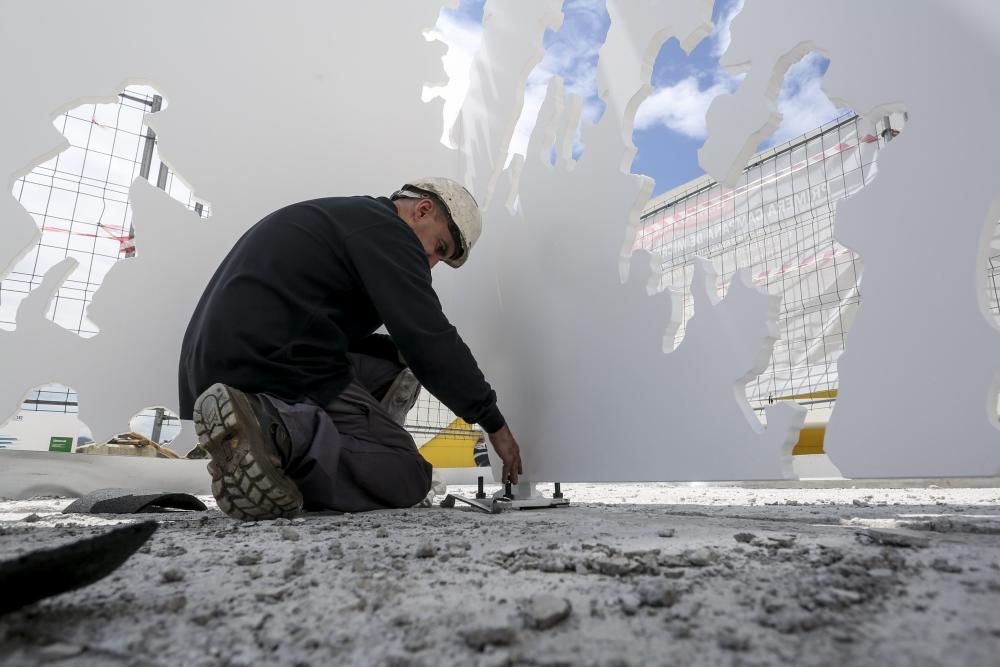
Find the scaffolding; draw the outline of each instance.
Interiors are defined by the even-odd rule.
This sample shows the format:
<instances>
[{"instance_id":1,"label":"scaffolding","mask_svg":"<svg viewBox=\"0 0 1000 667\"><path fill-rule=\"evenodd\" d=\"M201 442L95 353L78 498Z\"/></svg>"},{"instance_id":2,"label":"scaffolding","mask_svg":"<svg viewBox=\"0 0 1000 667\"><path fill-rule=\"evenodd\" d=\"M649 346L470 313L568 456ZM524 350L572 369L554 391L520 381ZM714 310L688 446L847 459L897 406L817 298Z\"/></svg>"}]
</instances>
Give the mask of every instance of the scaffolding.
<instances>
[{"instance_id":1,"label":"scaffolding","mask_svg":"<svg viewBox=\"0 0 1000 667\"><path fill-rule=\"evenodd\" d=\"M677 290L683 303L683 321L675 342L680 343L693 310L690 286L695 255L709 259L718 273L717 292L723 296L736 270L747 270L754 284L782 298L778 324L779 334L768 369L747 385L747 398L758 413L775 400L797 400L812 411L831 409L838 388L837 361L845 347L845 335L862 298L862 259L833 238L834 213L838 202L857 193L875 178L877 152L902 131L906 114L895 114L882 118L869 133L862 120L851 112L803 136L756 154L743 171L737 188L725 188L706 175L651 201L642 216L634 248L649 250L660 257L663 275L660 287ZM1000 244L995 236L987 269L987 298L994 316L1000 318L998 279L1000 272Z\"/></svg>"}]
</instances>

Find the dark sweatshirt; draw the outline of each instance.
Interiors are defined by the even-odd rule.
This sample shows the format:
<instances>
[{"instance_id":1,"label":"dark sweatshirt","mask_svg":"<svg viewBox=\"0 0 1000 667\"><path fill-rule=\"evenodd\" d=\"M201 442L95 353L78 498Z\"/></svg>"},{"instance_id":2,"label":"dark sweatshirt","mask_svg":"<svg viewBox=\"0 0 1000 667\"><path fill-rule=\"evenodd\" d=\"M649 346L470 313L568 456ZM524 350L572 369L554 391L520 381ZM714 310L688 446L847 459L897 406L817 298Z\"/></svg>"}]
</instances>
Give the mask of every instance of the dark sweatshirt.
<instances>
[{"instance_id":1,"label":"dark sweatshirt","mask_svg":"<svg viewBox=\"0 0 1000 667\"><path fill-rule=\"evenodd\" d=\"M388 198L340 197L306 201L278 210L254 225L234 246L209 283L194 312L183 341L179 366L179 392L181 419L191 419L195 397L217 381L251 393L269 393L293 402L308 397L325 406L345 388L353 376L346 352L363 350L374 330L383 324L420 383L457 415L491 433L505 425L495 397L471 353L444 314L434 289L427 258L415 232L398 216L394 205Z\"/></svg>"}]
</instances>

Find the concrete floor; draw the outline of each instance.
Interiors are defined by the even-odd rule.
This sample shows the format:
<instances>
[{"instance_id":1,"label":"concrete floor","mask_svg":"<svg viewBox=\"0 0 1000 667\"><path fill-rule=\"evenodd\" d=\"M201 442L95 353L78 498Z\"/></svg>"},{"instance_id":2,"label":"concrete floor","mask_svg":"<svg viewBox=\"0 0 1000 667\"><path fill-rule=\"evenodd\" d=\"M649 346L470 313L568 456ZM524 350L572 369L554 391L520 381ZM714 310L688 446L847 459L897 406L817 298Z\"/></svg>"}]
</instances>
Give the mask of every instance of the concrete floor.
<instances>
[{"instance_id":1,"label":"concrete floor","mask_svg":"<svg viewBox=\"0 0 1000 667\"><path fill-rule=\"evenodd\" d=\"M620 484L563 486L574 505L565 509L485 515L471 510L415 509L354 515L309 515L292 520L242 524L221 515L211 502L209 512L142 515L162 522L150 542L111 576L87 588L53 598L0 618L0 664L145 665L658 665L997 665L1000 643L1000 489L756 488ZM107 530L107 525L137 518L58 514L69 500L0 501L0 559Z\"/></svg>"}]
</instances>

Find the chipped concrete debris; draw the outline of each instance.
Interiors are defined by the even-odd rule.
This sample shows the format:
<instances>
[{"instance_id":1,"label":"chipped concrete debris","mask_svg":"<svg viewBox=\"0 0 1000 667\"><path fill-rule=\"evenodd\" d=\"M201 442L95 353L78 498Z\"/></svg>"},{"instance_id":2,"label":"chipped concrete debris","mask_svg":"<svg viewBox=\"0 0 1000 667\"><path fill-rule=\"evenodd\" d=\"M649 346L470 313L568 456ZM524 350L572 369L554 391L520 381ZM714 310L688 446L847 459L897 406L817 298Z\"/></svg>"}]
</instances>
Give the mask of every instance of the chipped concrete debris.
<instances>
[{"instance_id":1,"label":"chipped concrete debris","mask_svg":"<svg viewBox=\"0 0 1000 667\"><path fill-rule=\"evenodd\" d=\"M55 662L69 659L78 656L86 650L86 646L75 644L71 644L57 641L42 647L39 651L39 655L43 660Z\"/></svg>"},{"instance_id":2,"label":"chipped concrete debris","mask_svg":"<svg viewBox=\"0 0 1000 667\"><path fill-rule=\"evenodd\" d=\"M650 580L640 584L637 590L637 597L641 605L656 608L671 607L679 601L681 597L688 589L674 582L658 580Z\"/></svg>"},{"instance_id":3,"label":"chipped concrete debris","mask_svg":"<svg viewBox=\"0 0 1000 667\"><path fill-rule=\"evenodd\" d=\"M721 628L717 636L717 642L719 647L725 650L742 652L750 650L752 643L750 637L736 629L731 627Z\"/></svg>"},{"instance_id":4,"label":"chipped concrete debris","mask_svg":"<svg viewBox=\"0 0 1000 667\"><path fill-rule=\"evenodd\" d=\"M625 593L619 598L619 602L622 612L627 616L634 616L638 611L642 603L642 602L638 595L634 593Z\"/></svg>"},{"instance_id":5,"label":"chipped concrete debris","mask_svg":"<svg viewBox=\"0 0 1000 667\"><path fill-rule=\"evenodd\" d=\"M964 572L964 568L952 562L945 558L935 558L930 564L931 568L937 571L945 573L956 574Z\"/></svg>"},{"instance_id":6,"label":"chipped concrete debris","mask_svg":"<svg viewBox=\"0 0 1000 667\"><path fill-rule=\"evenodd\" d=\"M378 663L378 667L425 667L427 663L421 659L413 656L405 655L397 655L391 654Z\"/></svg>"},{"instance_id":7,"label":"chipped concrete debris","mask_svg":"<svg viewBox=\"0 0 1000 667\"><path fill-rule=\"evenodd\" d=\"M301 539L299 532L292 528L287 526L281 528L280 533L281 539L291 541L297 541Z\"/></svg>"},{"instance_id":8,"label":"chipped concrete debris","mask_svg":"<svg viewBox=\"0 0 1000 667\"><path fill-rule=\"evenodd\" d=\"M900 588L901 580L900 573L911 569L897 553L888 551L868 557L852 556L817 562L817 566L784 590L779 587L771 588L761 608L763 612L757 619L760 624L786 634L810 632L822 627L849 626L853 617L851 610L888 598Z\"/></svg>"},{"instance_id":9,"label":"chipped concrete debris","mask_svg":"<svg viewBox=\"0 0 1000 667\"><path fill-rule=\"evenodd\" d=\"M760 537L752 533L746 532L733 534L733 539L742 544L749 544L750 546L777 549L790 548L794 545L797 538L795 535L771 535L764 537Z\"/></svg>"},{"instance_id":10,"label":"chipped concrete debris","mask_svg":"<svg viewBox=\"0 0 1000 667\"><path fill-rule=\"evenodd\" d=\"M175 583L182 582L185 578L185 574L182 570L175 568L171 568L164 570L161 574L161 581L164 583Z\"/></svg>"},{"instance_id":11,"label":"chipped concrete debris","mask_svg":"<svg viewBox=\"0 0 1000 667\"><path fill-rule=\"evenodd\" d=\"M164 558L174 558L185 554L188 551L182 546L174 544L166 544L163 548L153 552L153 556Z\"/></svg>"},{"instance_id":12,"label":"chipped concrete debris","mask_svg":"<svg viewBox=\"0 0 1000 667\"><path fill-rule=\"evenodd\" d=\"M239 554L235 560L235 564L239 566L250 566L259 564L262 560L263 556L262 552L258 551L248 551Z\"/></svg>"},{"instance_id":13,"label":"chipped concrete debris","mask_svg":"<svg viewBox=\"0 0 1000 667\"><path fill-rule=\"evenodd\" d=\"M525 547L506 551L494 557L495 561L512 573L522 570L538 570L544 572L573 572L579 574L595 574L617 577L646 574L661 574L663 568L707 567L718 562L721 556L716 550L706 547L685 550L675 554L665 554L658 548L644 550L622 551L604 544L584 544L580 547L586 555L581 556L574 551L562 551Z\"/></svg>"},{"instance_id":14,"label":"chipped concrete debris","mask_svg":"<svg viewBox=\"0 0 1000 667\"><path fill-rule=\"evenodd\" d=\"M909 519L898 522L899 527L919 531L926 531L934 533L959 533L1000 535L1000 521L995 517L957 517L942 516L923 519Z\"/></svg>"},{"instance_id":15,"label":"chipped concrete debris","mask_svg":"<svg viewBox=\"0 0 1000 667\"><path fill-rule=\"evenodd\" d=\"M168 614L177 614L184 610L187 605L187 597L183 594L178 593L156 603L155 607L157 612Z\"/></svg>"},{"instance_id":16,"label":"chipped concrete debris","mask_svg":"<svg viewBox=\"0 0 1000 667\"><path fill-rule=\"evenodd\" d=\"M926 534L907 529L870 527L859 533L859 538L884 545L900 547L921 548L927 547L930 541Z\"/></svg>"},{"instance_id":17,"label":"chipped concrete debris","mask_svg":"<svg viewBox=\"0 0 1000 667\"><path fill-rule=\"evenodd\" d=\"M429 542L422 542L417 547L414 554L417 558L433 558L438 552L438 548L433 544Z\"/></svg>"},{"instance_id":18,"label":"chipped concrete debris","mask_svg":"<svg viewBox=\"0 0 1000 667\"><path fill-rule=\"evenodd\" d=\"M540 594L531 597L526 606L526 613L528 625L539 630L546 630L560 624L568 618L572 611L572 606L568 599L548 594Z\"/></svg>"},{"instance_id":19,"label":"chipped concrete debris","mask_svg":"<svg viewBox=\"0 0 1000 667\"><path fill-rule=\"evenodd\" d=\"M466 645L480 652L489 646L507 646L514 643L517 638L517 632L512 623L505 621L498 621L482 620L471 626L460 629L459 634Z\"/></svg>"},{"instance_id":20,"label":"chipped concrete debris","mask_svg":"<svg viewBox=\"0 0 1000 667\"><path fill-rule=\"evenodd\" d=\"M300 551L295 553L291 561L284 571L283 577L287 580L300 575L305 568L306 558L306 554Z\"/></svg>"},{"instance_id":21,"label":"chipped concrete debris","mask_svg":"<svg viewBox=\"0 0 1000 667\"><path fill-rule=\"evenodd\" d=\"M437 510L405 510L346 516L308 515L295 519L241 524L210 510L207 517L167 515L148 553L136 555L108 580L0 618L0 655L21 652L25 665L42 663L41 648L57 639L68 647L51 650L71 654L80 645L89 656L122 655L169 664L573 665L592 666L663 664L708 665L832 664L846 650L845 663L910 667L914 650L930 657L927 664L993 664L1000 649L1000 633L993 613L1000 602L1000 536L990 532L957 531L935 537L921 550L855 536L867 526L845 523L858 515L850 497L840 502L843 511L816 523L814 502L763 508L764 492L755 492L762 502L755 507L683 514L651 505L579 505L554 513L511 513L495 516ZM89 534L90 528L51 525L38 504L15 516L1 504L0 555L23 553L25 542L44 543ZM882 509L880 495L865 513L865 522L885 525L902 517L932 517L927 508ZM955 523L994 511L947 509ZM26 525L22 519L32 511L47 519ZM667 520L676 532L669 540L659 534ZM209 641L220 632L232 638L222 645ZM300 539L286 539L284 529L294 530Z\"/></svg>"}]
</instances>

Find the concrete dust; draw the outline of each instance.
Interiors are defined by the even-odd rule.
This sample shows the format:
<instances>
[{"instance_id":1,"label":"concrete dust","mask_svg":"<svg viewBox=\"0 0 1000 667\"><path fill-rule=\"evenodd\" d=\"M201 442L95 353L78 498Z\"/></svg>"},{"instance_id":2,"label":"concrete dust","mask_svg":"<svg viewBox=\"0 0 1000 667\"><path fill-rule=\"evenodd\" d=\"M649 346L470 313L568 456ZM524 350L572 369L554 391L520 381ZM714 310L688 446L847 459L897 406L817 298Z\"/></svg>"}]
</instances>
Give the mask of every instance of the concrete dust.
<instances>
[{"instance_id":1,"label":"concrete dust","mask_svg":"<svg viewBox=\"0 0 1000 667\"><path fill-rule=\"evenodd\" d=\"M153 665L355 664L360 665L832 665L996 665L1000 638L1000 489L756 489L679 485L578 485L562 487L574 504L570 508L486 515L471 509L414 509L351 515L316 514L290 520L241 523L222 516L208 498L209 512L104 517L58 513L70 500L0 501L0 559L96 533L116 522L156 518L162 526L144 548L107 579L0 618L0 664Z\"/></svg>"}]
</instances>

